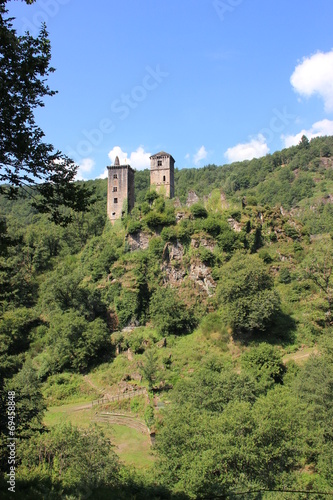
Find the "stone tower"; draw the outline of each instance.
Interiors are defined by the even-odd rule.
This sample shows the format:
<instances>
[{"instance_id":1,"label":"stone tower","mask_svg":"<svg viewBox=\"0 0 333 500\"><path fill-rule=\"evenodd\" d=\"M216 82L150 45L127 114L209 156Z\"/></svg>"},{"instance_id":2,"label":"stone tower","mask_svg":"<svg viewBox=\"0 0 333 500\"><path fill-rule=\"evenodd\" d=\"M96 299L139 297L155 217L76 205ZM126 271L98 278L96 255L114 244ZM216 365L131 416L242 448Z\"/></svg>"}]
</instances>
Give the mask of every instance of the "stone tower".
<instances>
[{"instance_id":1,"label":"stone tower","mask_svg":"<svg viewBox=\"0 0 333 500\"><path fill-rule=\"evenodd\" d=\"M175 161L173 157L169 154L162 151L150 157L150 186L156 186L157 191L164 194L168 198L174 198L174 165Z\"/></svg>"},{"instance_id":2,"label":"stone tower","mask_svg":"<svg viewBox=\"0 0 333 500\"><path fill-rule=\"evenodd\" d=\"M113 224L115 220L120 219L125 212L131 210L134 205L134 170L127 164L121 166L117 155L113 166L108 166L108 182L107 205L107 214Z\"/></svg>"}]
</instances>

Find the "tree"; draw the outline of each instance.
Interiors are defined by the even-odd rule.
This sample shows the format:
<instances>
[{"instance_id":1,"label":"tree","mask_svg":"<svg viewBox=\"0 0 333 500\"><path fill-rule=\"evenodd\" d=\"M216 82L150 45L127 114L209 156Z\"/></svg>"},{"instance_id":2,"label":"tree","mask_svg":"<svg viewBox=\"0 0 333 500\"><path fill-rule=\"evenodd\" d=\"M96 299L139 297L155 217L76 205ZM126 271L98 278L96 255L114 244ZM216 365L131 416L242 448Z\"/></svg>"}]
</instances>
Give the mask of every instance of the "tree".
<instances>
[{"instance_id":1,"label":"tree","mask_svg":"<svg viewBox=\"0 0 333 500\"><path fill-rule=\"evenodd\" d=\"M45 408L46 408L40 388L41 384L38 378L30 360L28 360L14 377L6 380L4 384L0 379L0 463L0 471L8 472L8 424L10 421L7 415L7 411L15 411L15 437L21 440L26 440L32 436L35 432L40 433L43 429L43 419ZM9 396L13 396L15 403L15 410L9 410Z\"/></svg>"},{"instance_id":2,"label":"tree","mask_svg":"<svg viewBox=\"0 0 333 500\"><path fill-rule=\"evenodd\" d=\"M150 349L145 352L145 353L143 357L143 362L141 365L141 370L144 377L148 382L149 386L149 390L152 390L153 384L156 379L158 365L157 367L157 355L155 351L151 349Z\"/></svg>"},{"instance_id":3,"label":"tree","mask_svg":"<svg viewBox=\"0 0 333 500\"><path fill-rule=\"evenodd\" d=\"M64 313L55 313L51 318L46 340L48 345L46 352L41 354L42 365L40 369L40 376L50 373L56 373L66 369L70 369L82 372L90 365L98 360L107 353L110 345L108 329L106 324L100 317L90 322L86 321L79 312L70 309Z\"/></svg>"},{"instance_id":4,"label":"tree","mask_svg":"<svg viewBox=\"0 0 333 500\"><path fill-rule=\"evenodd\" d=\"M66 423L51 428L49 432L41 435L36 435L27 443L20 447L20 454L22 461L20 469L21 477L29 479L34 476L40 479L49 478L52 482L52 489L64 489L68 492L73 492L77 498L88 498L94 490L103 485L113 486L119 481L119 462L110 442L104 435L101 428L91 426L83 430ZM52 498L52 492L48 492Z\"/></svg>"},{"instance_id":5,"label":"tree","mask_svg":"<svg viewBox=\"0 0 333 500\"><path fill-rule=\"evenodd\" d=\"M50 65L51 52L49 38L44 24L41 29L39 35L35 38L28 33L23 36L18 36L12 24L12 19L7 17L6 0L0 0L0 163L0 192L10 197L27 194L34 199L33 206L45 213L51 213L53 220L59 223L68 223L72 217L62 210L63 205L75 211L85 211L91 202L92 191L85 186L73 183L78 167L73 162L59 151L55 151L52 145L43 142L44 132L35 124L34 109L45 106L42 98L56 94L46 83L46 79L54 70ZM24 0L28 5L35 0Z\"/></svg>"},{"instance_id":6,"label":"tree","mask_svg":"<svg viewBox=\"0 0 333 500\"><path fill-rule=\"evenodd\" d=\"M279 305L280 301L277 293L273 288L273 282L266 269L265 265L257 255L245 255L241 253L236 253L228 263L222 269L223 273L217 291L217 299L220 303L222 307L222 313L226 320L230 325L234 332L242 332L263 331L271 321L274 315L279 309Z\"/></svg>"},{"instance_id":7,"label":"tree","mask_svg":"<svg viewBox=\"0 0 333 500\"><path fill-rule=\"evenodd\" d=\"M176 292L170 288L158 288L152 295L149 308L152 321L157 330L161 335L176 334L181 334L186 333L191 330L195 322L195 319L187 309L185 304L180 300Z\"/></svg>"},{"instance_id":8,"label":"tree","mask_svg":"<svg viewBox=\"0 0 333 500\"><path fill-rule=\"evenodd\" d=\"M317 286L323 295L327 303L326 318L327 325L333 324L333 246L332 239L326 238L319 242L304 261L303 266L305 278L313 281Z\"/></svg>"},{"instance_id":9,"label":"tree","mask_svg":"<svg viewBox=\"0 0 333 500\"><path fill-rule=\"evenodd\" d=\"M245 369L247 371L254 376L257 381L264 387L269 387L276 383L281 384L283 383L283 379L286 369L283 363L281 354L277 347L265 343L261 343L258 347L253 347L242 356L242 365Z\"/></svg>"},{"instance_id":10,"label":"tree","mask_svg":"<svg viewBox=\"0 0 333 500\"><path fill-rule=\"evenodd\" d=\"M308 138L304 135L302 135L301 139L298 145L301 149L308 149L310 147L310 143Z\"/></svg>"}]
</instances>

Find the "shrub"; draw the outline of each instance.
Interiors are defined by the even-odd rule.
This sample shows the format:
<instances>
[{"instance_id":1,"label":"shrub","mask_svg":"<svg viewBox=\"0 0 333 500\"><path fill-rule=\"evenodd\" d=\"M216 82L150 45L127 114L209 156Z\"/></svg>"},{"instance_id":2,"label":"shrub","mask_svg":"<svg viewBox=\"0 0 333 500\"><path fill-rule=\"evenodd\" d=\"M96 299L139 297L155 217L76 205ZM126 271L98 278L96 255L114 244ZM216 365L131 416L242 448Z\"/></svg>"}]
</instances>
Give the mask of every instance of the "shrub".
<instances>
[{"instance_id":1,"label":"shrub","mask_svg":"<svg viewBox=\"0 0 333 500\"><path fill-rule=\"evenodd\" d=\"M263 343L257 347L254 347L242 355L242 366L249 372L254 375L257 380L266 379L270 379L275 383L283 383L283 376L286 370L282 360L282 356L280 352L277 348L266 343Z\"/></svg>"},{"instance_id":2,"label":"shrub","mask_svg":"<svg viewBox=\"0 0 333 500\"><path fill-rule=\"evenodd\" d=\"M231 212L231 216L235 221L240 222L241 220L241 211L237 210L235 210Z\"/></svg>"},{"instance_id":3,"label":"shrub","mask_svg":"<svg viewBox=\"0 0 333 500\"><path fill-rule=\"evenodd\" d=\"M280 270L279 277L279 282L282 283L287 284L291 282L291 276L290 272L288 268L283 268Z\"/></svg>"},{"instance_id":4,"label":"shrub","mask_svg":"<svg viewBox=\"0 0 333 500\"><path fill-rule=\"evenodd\" d=\"M173 227L164 227L162 231L161 232L161 238L165 241L172 241L177 239L177 228Z\"/></svg>"},{"instance_id":5,"label":"shrub","mask_svg":"<svg viewBox=\"0 0 333 500\"><path fill-rule=\"evenodd\" d=\"M260 259L261 259L267 264L271 263L273 260L273 259L267 249L261 249L258 254Z\"/></svg>"},{"instance_id":6,"label":"shrub","mask_svg":"<svg viewBox=\"0 0 333 500\"><path fill-rule=\"evenodd\" d=\"M152 295L150 303L150 315L153 323L157 331L162 335L174 334L177 335L189 332L193 327L195 323L195 319L187 309L185 304L180 300L176 291L170 288L158 288Z\"/></svg>"},{"instance_id":7,"label":"shrub","mask_svg":"<svg viewBox=\"0 0 333 500\"><path fill-rule=\"evenodd\" d=\"M209 266L213 266L215 261L215 255L208 249L203 246L200 246L199 249L200 260L205 264Z\"/></svg>"},{"instance_id":8,"label":"shrub","mask_svg":"<svg viewBox=\"0 0 333 500\"><path fill-rule=\"evenodd\" d=\"M252 206L257 206L258 203L256 198L255 197L250 195L251 196L247 196L246 199L247 205Z\"/></svg>"},{"instance_id":9,"label":"shrub","mask_svg":"<svg viewBox=\"0 0 333 500\"><path fill-rule=\"evenodd\" d=\"M299 233L297 229L295 227L285 223L284 228L285 235L293 239L295 239L299 238Z\"/></svg>"},{"instance_id":10,"label":"shrub","mask_svg":"<svg viewBox=\"0 0 333 500\"><path fill-rule=\"evenodd\" d=\"M164 220L163 216L161 213L153 211L151 211L145 216L144 220L149 227L153 227L153 228L162 224Z\"/></svg>"},{"instance_id":11,"label":"shrub","mask_svg":"<svg viewBox=\"0 0 333 500\"><path fill-rule=\"evenodd\" d=\"M158 192L157 194L156 190L151 190L147 192L145 196L145 201L151 204L159 197Z\"/></svg>"},{"instance_id":12,"label":"shrub","mask_svg":"<svg viewBox=\"0 0 333 500\"><path fill-rule=\"evenodd\" d=\"M128 225L127 229L127 233L130 234L134 234L141 230L141 225L140 221L131 220Z\"/></svg>"},{"instance_id":13,"label":"shrub","mask_svg":"<svg viewBox=\"0 0 333 500\"><path fill-rule=\"evenodd\" d=\"M261 331L265 329L272 319L274 315L279 309L280 300L278 294L273 288L273 282L267 271L265 266L261 260L255 255L245 255L237 252L228 263L222 268L223 274L218 286L216 295L217 299L222 306L222 313L228 323L235 332L244 332Z\"/></svg>"},{"instance_id":14,"label":"shrub","mask_svg":"<svg viewBox=\"0 0 333 500\"><path fill-rule=\"evenodd\" d=\"M208 215L208 213L202 203L198 202L196 203L194 203L190 208L190 210L192 214L195 218L206 218Z\"/></svg>"}]
</instances>

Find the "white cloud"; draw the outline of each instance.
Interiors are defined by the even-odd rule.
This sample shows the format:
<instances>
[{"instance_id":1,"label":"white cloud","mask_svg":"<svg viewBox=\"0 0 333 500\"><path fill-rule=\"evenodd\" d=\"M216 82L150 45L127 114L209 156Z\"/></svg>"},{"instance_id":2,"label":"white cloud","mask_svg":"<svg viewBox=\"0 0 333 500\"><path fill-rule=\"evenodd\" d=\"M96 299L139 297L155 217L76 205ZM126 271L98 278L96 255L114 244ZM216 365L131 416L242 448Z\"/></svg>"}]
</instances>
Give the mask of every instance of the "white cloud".
<instances>
[{"instance_id":1,"label":"white cloud","mask_svg":"<svg viewBox=\"0 0 333 500\"><path fill-rule=\"evenodd\" d=\"M139 146L136 151L132 152L130 155L130 165L138 170L142 170L150 167L150 159L151 153L145 152L143 146Z\"/></svg>"},{"instance_id":2,"label":"white cloud","mask_svg":"<svg viewBox=\"0 0 333 500\"><path fill-rule=\"evenodd\" d=\"M296 92L303 96L309 97L315 94L319 95L324 101L326 112L333 112L333 48L331 51L326 53L318 52L310 57L304 58L302 62L297 65L290 79L290 81Z\"/></svg>"},{"instance_id":3,"label":"white cloud","mask_svg":"<svg viewBox=\"0 0 333 500\"><path fill-rule=\"evenodd\" d=\"M100 174L98 178L100 179L104 179L108 177L108 171L106 168L103 173L101 175Z\"/></svg>"},{"instance_id":4,"label":"white cloud","mask_svg":"<svg viewBox=\"0 0 333 500\"><path fill-rule=\"evenodd\" d=\"M95 161L93 159L89 158L84 158L78 163L79 167L76 176L76 180L87 180L87 174L91 173L95 165Z\"/></svg>"},{"instance_id":5,"label":"white cloud","mask_svg":"<svg viewBox=\"0 0 333 500\"><path fill-rule=\"evenodd\" d=\"M228 148L224 155L229 161L229 162L233 162L246 160L250 160L254 158L258 158L264 156L269 152L269 148L267 145L265 137L261 134L258 134L258 136L247 143L242 143L238 144L234 147Z\"/></svg>"},{"instance_id":6,"label":"white cloud","mask_svg":"<svg viewBox=\"0 0 333 500\"><path fill-rule=\"evenodd\" d=\"M201 146L197 152L193 157L193 160L196 165L197 165L201 162L200 161L206 158L208 153L207 152L204 146Z\"/></svg>"},{"instance_id":7,"label":"white cloud","mask_svg":"<svg viewBox=\"0 0 333 500\"><path fill-rule=\"evenodd\" d=\"M185 156L185 159L188 160L190 159L190 155L188 152Z\"/></svg>"},{"instance_id":8,"label":"white cloud","mask_svg":"<svg viewBox=\"0 0 333 500\"><path fill-rule=\"evenodd\" d=\"M324 119L313 124L311 128L307 130L304 129L298 133L294 135L282 135L281 138L284 143L284 147L288 147L299 144L302 136L305 135L309 140L315 137L329 135L333 135L333 120Z\"/></svg>"},{"instance_id":9,"label":"white cloud","mask_svg":"<svg viewBox=\"0 0 333 500\"><path fill-rule=\"evenodd\" d=\"M131 152L129 156L124 150L123 152L120 146L115 146L108 154L108 155L113 165L116 158L114 157L118 156L121 164L128 163L134 168L138 170L142 170L150 167L150 159L151 153L145 151L143 147L139 146L136 151ZM101 177L102 178L107 177L104 172Z\"/></svg>"},{"instance_id":10,"label":"white cloud","mask_svg":"<svg viewBox=\"0 0 333 500\"><path fill-rule=\"evenodd\" d=\"M110 159L113 165L116 157L117 156L118 156L120 161L120 164L123 164L127 158L127 153L123 152L121 148L122 147L116 146L108 153L109 160Z\"/></svg>"}]
</instances>

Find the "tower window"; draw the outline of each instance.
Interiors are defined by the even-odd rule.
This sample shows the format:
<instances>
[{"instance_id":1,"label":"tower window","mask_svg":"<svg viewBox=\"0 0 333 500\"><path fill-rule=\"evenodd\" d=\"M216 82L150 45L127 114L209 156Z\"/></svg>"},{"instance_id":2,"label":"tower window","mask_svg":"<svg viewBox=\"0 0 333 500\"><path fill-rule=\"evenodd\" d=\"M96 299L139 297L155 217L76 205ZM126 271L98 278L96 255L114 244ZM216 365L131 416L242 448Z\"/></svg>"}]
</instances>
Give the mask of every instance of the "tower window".
<instances>
[{"instance_id":1,"label":"tower window","mask_svg":"<svg viewBox=\"0 0 333 500\"><path fill-rule=\"evenodd\" d=\"M163 182L167 181L166 180L166 176L164 174L163 178Z\"/></svg>"},{"instance_id":2,"label":"tower window","mask_svg":"<svg viewBox=\"0 0 333 500\"><path fill-rule=\"evenodd\" d=\"M113 187L113 192L117 192L117 187Z\"/></svg>"},{"instance_id":3,"label":"tower window","mask_svg":"<svg viewBox=\"0 0 333 500\"><path fill-rule=\"evenodd\" d=\"M117 177L118 179L117 174L113 174L113 179L117 179Z\"/></svg>"},{"instance_id":4,"label":"tower window","mask_svg":"<svg viewBox=\"0 0 333 500\"><path fill-rule=\"evenodd\" d=\"M158 160L157 164L158 166L162 166L162 160Z\"/></svg>"},{"instance_id":5,"label":"tower window","mask_svg":"<svg viewBox=\"0 0 333 500\"><path fill-rule=\"evenodd\" d=\"M118 202L118 198L114 198L114 203L117 204Z\"/></svg>"}]
</instances>

